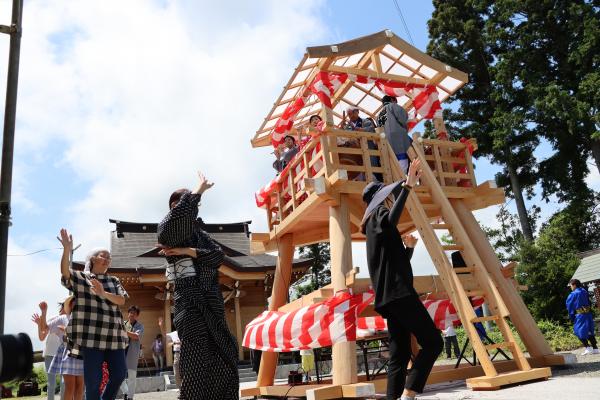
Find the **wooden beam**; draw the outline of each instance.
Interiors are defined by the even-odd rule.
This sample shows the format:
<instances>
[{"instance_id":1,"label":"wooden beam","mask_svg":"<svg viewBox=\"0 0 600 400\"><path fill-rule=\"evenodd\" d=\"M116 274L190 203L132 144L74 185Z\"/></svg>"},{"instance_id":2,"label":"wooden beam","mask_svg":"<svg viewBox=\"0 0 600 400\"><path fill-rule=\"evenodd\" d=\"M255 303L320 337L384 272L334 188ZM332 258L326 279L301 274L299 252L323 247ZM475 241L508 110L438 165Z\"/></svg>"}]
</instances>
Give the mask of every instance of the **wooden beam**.
<instances>
[{"instance_id":1,"label":"wooden beam","mask_svg":"<svg viewBox=\"0 0 600 400\"><path fill-rule=\"evenodd\" d=\"M495 252L474 216L461 200L450 200L451 203L464 228L469 236L471 243L482 259L483 265L486 268L511 315L511 321L514 325L527 349L532 356L545 356L553 353L553 352L530 313L515 287L502 275L502 265Z\"/></svg>"},{"instance_id":2,"label":"wooden beam","mask_svg":"<svg viewBox=\"0 0 600 400\"><path fill-rule=\"evenodd\" d=\"M242 323L241 315L240 300L236 293L234 300L235 319L236 325L236 333L238 345L238 358L243 361L244 358L244 353L242 343L243 336ZM237 292L237 289L234 288L233 292Z\"/></svg>"},{"instance_id":3,"label":"wooden beam","mask_svg":"<svg viewBox=\"0 0 600 400\"><path fill-rule=\"evenodd\" d=\"M352 268L352 255L350 222L348 204L349 198L345 193L340 196L340 206L330 207L330 219L329 224L330 228L331 260L331 281L335 292L347 289L346 284L346 275ZM355 383L357 378L357 372L355 342L334 343L332 351L333 375L333 384L337 385Z\"/></svg>"},{"instance_id":4,"label":"wooden beam","mask_svg":"<svg viewBox=\"0 0 600 400\"><path fill-rule=\"evenodd\" d=\"M173 366L173 354L172 347L166 347L167 339L166 334L172 332L171 313L171 303L170 296L166 296L164 303L163 318L163 326L164 332L160 332L163 334L163 343L166 344L162 347L165 349L165 359L167 367Z\"/></svg>"},{"instance_id":5,"label":"wooden beam","mask_svg":"<svg viewBox=\"0 0 600 400\"><path fill-rule=\"evenodd\" d=\"M497 376L491 377L483 376L466 379L466 383L468 387L474 390L496 390L503 386L529 381L541 379L546 379L551 376L550 368L537 368L526 371L515 371L503 373Z\"/></svg>"},{"instance_id":6,"label":"wooden beam","mask_svg":"<svg viewBox=\"0 0 600 400\"><path fill-rule=\"evenodd\" d=\"M328 72L341 73L345 73L355 75L360 75L375 79L383 79L392 81L397 82L401 82L413 84L421 84L425 85L430 84L430 80L409 77L405 76L379 72L370 69L364 68L359 68L343 67L332 65L327 68Z\"/></svg>"},{"instance_id":7,"label":"wooden beam","mask_svg":"<svg viewBox=\"0 0 600 400\"><path fill-rule=\"evenodd\" d=\"M274 279L269 310L274 311L283 305L287 303L288 292L291 279L291 274L294 251L293 240L293 235L287 234L280 237L280 251L278 255L277 264ZM261 361L257 381L257 386L266 386L273 385L274 381L278 357L278 354L274 352L262 352Z\"/></svg>"}]
</instances>

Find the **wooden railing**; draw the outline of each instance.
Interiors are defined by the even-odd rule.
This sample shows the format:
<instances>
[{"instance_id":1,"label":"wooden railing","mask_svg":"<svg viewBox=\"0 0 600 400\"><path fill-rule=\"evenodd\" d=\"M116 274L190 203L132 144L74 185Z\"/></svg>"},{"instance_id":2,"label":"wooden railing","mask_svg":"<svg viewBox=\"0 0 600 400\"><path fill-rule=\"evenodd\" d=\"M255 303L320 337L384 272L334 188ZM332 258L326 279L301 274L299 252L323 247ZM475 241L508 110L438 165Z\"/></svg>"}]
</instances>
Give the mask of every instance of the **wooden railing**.
<instances>
[{"instance_id":1,"label":"wooden railing","mask_svg":"<svg viewBox=\"0 0 600 400\"><path fill-rule=\"evenodd\" d=\"M439 184L443 187L476 187L476 183L472 160L471 151L476 148L476 143L473 141L466 143L443 140L431 139L423 139L417 133L413 137L413 146L420 146L423 154L425 154L425 159L433 171Z\"/></svg>"},{"instance_id":2,"label":"wooden railing","mask_svg":"<svg viewBox=\"0 0 600 400\"><path fill-rule=\"evenodd\" d=\"M385 136L379 133L351 131L328 128L306 144L281 174L275 192L271 194L270 199L267 203L267 214L269 230L283 221L300 206L311 194L312 188L306 183L313 179L321 177L329 178L342 169L348 181L361 181L365 182L377 179L387 184L392 182L391 168L388 163L395 158L381 153L387 151L388 146L381 146L382 142L386 141ZM415 133L413 146L420 146L425 157L441 186L472 187L476 186L471 155L466 143L421 138Z\"/></svg>"}]
</instances>

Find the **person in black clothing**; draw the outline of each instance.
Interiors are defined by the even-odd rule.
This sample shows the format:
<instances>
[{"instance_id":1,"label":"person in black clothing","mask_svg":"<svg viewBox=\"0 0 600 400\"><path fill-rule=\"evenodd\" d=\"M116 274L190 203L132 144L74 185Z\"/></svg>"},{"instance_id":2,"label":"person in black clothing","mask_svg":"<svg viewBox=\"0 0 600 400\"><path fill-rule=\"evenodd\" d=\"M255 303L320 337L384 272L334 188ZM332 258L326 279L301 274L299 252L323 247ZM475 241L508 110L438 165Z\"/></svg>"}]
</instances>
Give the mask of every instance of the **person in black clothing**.
<instances>
[{"instance_id":1,"label":"person in black clothing","mask_svg":"<svg viewBox=\"0 0 600 400\"><path fill-rule=\"evenodd\" d=\"M443 341L440 333L419 298L413 286L413 275L410 259L417 240L413 236L406 237L403 244L402 238L396 227L409 193L420 177L420 160L415 160L410 166L406 182L399 182L386 186L379 182L369 183L363 193L363 201L368 204L362 224L362 231L366 236L367 258L369 272L375 293L375 310L387 320L389 333L390 359L388 370L387 399L414 399L415 393L421 393L435 361L443 349ZM411 355L411 334L415 336L421 348L413 363L411 370L406 371ZM389 194L394 194L395 201L389 210L384 203Z\"/></svg>"}]
</instances>

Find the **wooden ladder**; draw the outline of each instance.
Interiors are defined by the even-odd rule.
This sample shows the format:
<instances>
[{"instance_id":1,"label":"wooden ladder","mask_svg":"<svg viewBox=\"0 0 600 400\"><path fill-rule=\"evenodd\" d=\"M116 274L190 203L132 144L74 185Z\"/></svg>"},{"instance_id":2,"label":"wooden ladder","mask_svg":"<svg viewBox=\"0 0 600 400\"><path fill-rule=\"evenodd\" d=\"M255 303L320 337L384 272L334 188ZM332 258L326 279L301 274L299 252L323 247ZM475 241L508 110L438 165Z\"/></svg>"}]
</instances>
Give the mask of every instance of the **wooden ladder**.
<instances>
[{"instance_id":1,"label":"wooden ladder","mask_svg":"<svg viewBox=\"0 0 600 400\"><path fill-rule=\"evenodd\" d=\"M492 279L488 273L455 211L426 160L421 147L416 144L410 152L411 159L420 158L423 171L419 190L410 193L405 206L428 251L452 302L456 309L486 376L468 379L467 386L477 389L496 389L504 385L539 379L544 379L551 375L549 368L532 369L522 351L516 342L508 323L509 312ZM490 352L499 348L506 349L512 353L517 371L506 373L498 373L491 359ZM476 322L493 321L498 327L503 337L503 342L487 345L483 343L475 327ZM406 175L401 169L390 146L386 143L382 151L382 156L388 158L393 181L404 180ZM424 187L426 189L428 201L439 207L444 223L432 223L427 215L422 202ZM485 317L477 317L469 299L472 296L483 296L493 315ZM467 267L453 268L448 259L447 251L460 251ZM466 291L457 273L471 275L478 284L479 290ZM442 244L435 231L447 231L455 244L447 245Z\"/></svg>"}]
</instances>

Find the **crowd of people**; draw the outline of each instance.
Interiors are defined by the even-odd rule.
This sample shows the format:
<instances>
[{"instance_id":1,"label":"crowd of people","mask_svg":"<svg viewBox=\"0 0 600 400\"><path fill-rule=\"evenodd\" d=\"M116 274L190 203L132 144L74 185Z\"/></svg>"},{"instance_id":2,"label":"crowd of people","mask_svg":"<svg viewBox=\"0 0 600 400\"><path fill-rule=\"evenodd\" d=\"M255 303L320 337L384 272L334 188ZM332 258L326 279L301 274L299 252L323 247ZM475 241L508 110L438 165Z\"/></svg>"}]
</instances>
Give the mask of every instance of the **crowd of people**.
<instances>
[{"instance_id":1,"label":"crowd of people","mask_svg":"<svg viewBox=\"0 0 600 400\"><path fill-rule=\"evenodd\" d=\"M402 168L406 173L408 166L408 156L407 152L413 140L408 136L408 115L404 108L399 105L396 97L385 95L382 99L382 106L376 122L372 117L360 117L360 108L352 106L343 111L342 119L336 128L350 131L375 133L377 127L381 127ZM311 115L306 129L298 129L296 137L292 135L285 136L282 144L275 149L273 153L276 158L272 167L280 174L311 137L310 130L323 130L325 126L322 118L318 115ZM359 147L358 141L350 136L338 139L338 145L344 147ZM378 161L376 157L371 157L372 166L378 166ZM376 149L376 144L369 140L369 149ZM381 181L376 174L375 178Z\"/></svg>"},{"instance_id":2,"label":"crowd of people","mask_svg":"<svg viewBox=\"0 0 600 400\"><path fill-rule=\"evenodd\" d=\"M201 173L195 190L178 189L168 199L169 211L157 228L160 253L167 259L166 278L173 287L175 332L166 333L163 319L157 321L161 332L152 343L152 356L157 367L164 368L164 353L168 347L174 351L174 371L182 400L209 399L227 400L239 398L238 355L237 343L226 323L223 300L218 281L218 269L225 257L222 248L203 230L198 211L201 198L213 185ZM108 249L98 248L89 253L83 272L71 268L73 238L66 230L62 229L59 237L63 250L60 267L62 285L71 293L60 305L58 316L47 318L47 303L40 303L40 314L33 314L33 320L38 326L39 340L46 340L44 359L49 379L48 396L54 398L56 376L62 376L61 399L74 400L86 399L115 400L120 390L126 399L134 399L136 387L137 366L145 326L138 320L141 311L136 305L129 306L127 319L123 318L120 309L130 297L117 278L107 273L112 259ZM414 288L411 259L417 239L410 235L402 237L396 228L410 192L418 183L422 172L420 160L408 161L407 151L411 144L406 128L407 114L393 97L385 96L378 121L407 176L405 181L385 185L376 179L366 185L362 195L366 208L360 229L365 234L368 269L375 295L374 309L387 319L389 335L389 354L387 398L409 400L422 391L434 364L444 347L442 337ZM566 303L576 333L586 349L584 354L599 354L588 295L578 280L571 280L571 292ZM350 108L344 114L340 127L347 130L373 132L377 124L370 118L361 118L358 108ZM276 150L275 168L281 172L298 152L297 139L287 135L284 148ZM453 323L447 320L444 333L447 358L460 355ZM421 349L408 367L412 355L411 336L415 337ZM320 116L312 116L309 122L313 128L323 124ZM304 362L309 369L310 354L306 351ZM478 328L478 332L485 337L485 330Z\"/></svg>"},{"instance_id":3,"label":"crowd of people","mask_svg":"<svg viewBox=\"0 0 600 400\"><path fill-rule=\"evenodd\" d=\"M44 302L40 303L40 313L35 313L31 319L37 324L39 340L46 340L44 359L48 376L48 399L54 399L57 376L61 377L61 400L113 400L122 392L124 399L133 399L136 391L137 369L145 326L138 320L140 308L134 305L129 307L127 318L123 318L120 308L130 298L118 279L108 272L111 261L110 251L103 248L94 249L88 255L83 272L72 268L73 239L66 229L61 229L59 239L63 248L60 268L62 285L71 293L60 305L59 314L51 318L47 316L48 305ZM205 399L226 400L239 398L238 357L237 343L226 324L223 301L218 282L218 269L225 256L219 245L203 230L201 221L198 217L198 207L202 193L214 186L199 173L199 184L195 190L179 189L169 197L169 212L158 227L158 238L162 253L167 259L167 280L174 285L174 321L177 331L167 333L162 318L157 321L162 334L157 335L152 345L152 355L159 370L164 367L164 335L167 344L174 352L174 371L180 391L179 399Z\"/></svg>"}]
</instances>

